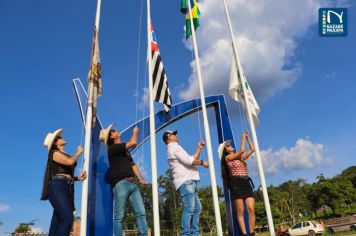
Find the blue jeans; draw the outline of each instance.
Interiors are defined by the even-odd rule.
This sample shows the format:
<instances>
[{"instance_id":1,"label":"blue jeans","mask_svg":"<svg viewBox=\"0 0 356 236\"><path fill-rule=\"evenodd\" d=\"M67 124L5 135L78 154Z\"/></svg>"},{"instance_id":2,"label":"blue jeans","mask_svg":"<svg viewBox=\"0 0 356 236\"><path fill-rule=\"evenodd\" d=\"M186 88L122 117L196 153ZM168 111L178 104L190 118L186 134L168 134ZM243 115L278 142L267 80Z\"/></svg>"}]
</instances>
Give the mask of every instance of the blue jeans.
<instances>
[{"instance_id":1,"label":"blue jeans","mask_svg":"<svg viewBox=\"0 0 356 236\"><path fill-rule=\"evenodd\" d=\"M69 236L72 226L74 218L73 213L74 192L73 185L68 183L68 181L64 179L54 179L48 183L48 194L49 200L54 210L50 227L49 232L49 236Z\"/></svg>"},{"instance_id":2,"label":"blue jeans","mask_svg":"<svg viewBox=\"0 0 356 236\"><path fill-rule=\"evenodd\" d=\"M182 200L183 204L183 209L181 221L181 235L199 235L199 219L202 207L199 199L197 193L197 181L190 180L185 182L178 188L178 192Z\"/></svg>"},{"instance_id":3,"label":"blue jeans","mask_svg":"<svg viewBox=\"0 0 356 236\"><path fill-rule=\"evenodd\" d=\"M125 213L125 206L127 199L130 201L131 206L132 206L136 216L136 221L140 236L147 236L147 228L146 215L144 206L142 198L138 187L136 181L132 183L125 179L120 181L115 185L113 189L114 201L114 223L113 230L115 236L122 236L122 224L124 219Z\"/></svg>"}]
</instances>

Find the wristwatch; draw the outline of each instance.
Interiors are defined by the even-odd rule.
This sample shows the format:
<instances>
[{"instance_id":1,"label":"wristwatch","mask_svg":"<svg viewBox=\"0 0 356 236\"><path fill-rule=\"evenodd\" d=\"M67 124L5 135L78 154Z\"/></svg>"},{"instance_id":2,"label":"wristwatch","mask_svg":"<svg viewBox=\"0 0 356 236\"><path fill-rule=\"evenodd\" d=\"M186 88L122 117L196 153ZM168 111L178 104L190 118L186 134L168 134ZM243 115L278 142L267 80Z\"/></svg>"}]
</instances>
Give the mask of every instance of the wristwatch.
<instances>
[{"instance_id":1,"label":"wristwatch","mask_svg":"<svg viewBox=\"0 0 356 236\"><path fill-rule=\"evenodd\" d=\"M203 165L204 161L202 160L200 160L200 164Z\"/></svg>"}]
</instances>

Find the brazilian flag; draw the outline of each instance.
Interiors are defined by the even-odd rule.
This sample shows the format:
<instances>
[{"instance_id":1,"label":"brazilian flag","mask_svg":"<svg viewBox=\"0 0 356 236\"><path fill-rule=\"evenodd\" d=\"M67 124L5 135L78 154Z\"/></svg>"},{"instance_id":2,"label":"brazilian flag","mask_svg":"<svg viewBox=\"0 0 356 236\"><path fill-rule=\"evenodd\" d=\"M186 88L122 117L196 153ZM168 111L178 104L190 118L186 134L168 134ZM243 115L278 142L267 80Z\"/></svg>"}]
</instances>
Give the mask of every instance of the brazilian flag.
<instances>
[{"instance_id":1,"label":"brazilian flag","mask_svg":"<svg viewBox=\"0 0 356 236\"><path fill-rule=\"evenodd\" d=\"M190 21L190 17L188 9L188 5L187 1L190 1L192 12L193 21L194 29L196 30L200 24L199 21L200 11L198 7L197 0L181 0L181 7L180 11L184 14L185 14L186 24L186 39L188 39L191 35L192 33Z\"/></svg>"}]
</instances>

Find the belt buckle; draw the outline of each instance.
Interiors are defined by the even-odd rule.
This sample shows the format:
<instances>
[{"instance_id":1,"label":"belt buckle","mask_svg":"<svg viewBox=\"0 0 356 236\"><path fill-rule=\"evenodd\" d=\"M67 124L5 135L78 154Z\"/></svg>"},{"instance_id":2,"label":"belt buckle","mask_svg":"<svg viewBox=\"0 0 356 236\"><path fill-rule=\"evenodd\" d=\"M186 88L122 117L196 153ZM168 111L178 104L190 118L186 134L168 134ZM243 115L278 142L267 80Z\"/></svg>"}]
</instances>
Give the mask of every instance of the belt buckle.
<instances>
[{"instance_id":1,"label":"belt buckle","mask_svg":"<svg viewBox=\"0 0 356 236\"><path fill-rule=\"evenodd\" d=\"M127 178L126 178L128 182L132 183L136 180L135 179L134 177L129 177Z\"/></svg>"},{"instance_id":2,"label":"belt buckle","mask_svg":"<svg viewBox=\"0 0 356 236\"><path fill-rule=\"evenodd\" d=\"M72 185L74 182L75 181L71 178L66 178L68 183L68 184Z\"/></svg>"}]
</instances>

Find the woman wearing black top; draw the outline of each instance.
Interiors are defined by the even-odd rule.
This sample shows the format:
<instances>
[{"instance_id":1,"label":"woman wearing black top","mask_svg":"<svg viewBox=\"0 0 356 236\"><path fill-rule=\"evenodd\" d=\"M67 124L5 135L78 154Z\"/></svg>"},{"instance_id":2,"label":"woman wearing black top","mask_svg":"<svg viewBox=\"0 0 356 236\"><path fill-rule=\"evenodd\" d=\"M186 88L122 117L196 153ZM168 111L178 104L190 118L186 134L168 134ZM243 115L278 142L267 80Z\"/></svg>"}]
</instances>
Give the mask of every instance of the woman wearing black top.
<instances>
[{"instance_id":1,"label":"woman wearing black top","mask_svg":"<svg viewBox=\"0 0 356 236\"><path fill-rule=\"evenodd\" d=\"M64 151L64 146L68 143L60 136L64 131L63 129L59 129L52 133L48 133L44 141L44 145L48 150L48 159L45 174L42 193L41 200L49 200L54 210L53 213L51 224L49 231L49 236L69 236L74 218L73 214L74 206L74 181L79 180L84 180L86 177L86 173L82 172L78 177L74 177L74 169L77 165L77 161L84 149L80 146L77 147L76 154L72 157Z\"/></svg>"}]
</instances>

